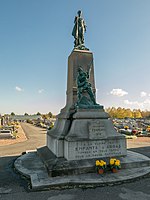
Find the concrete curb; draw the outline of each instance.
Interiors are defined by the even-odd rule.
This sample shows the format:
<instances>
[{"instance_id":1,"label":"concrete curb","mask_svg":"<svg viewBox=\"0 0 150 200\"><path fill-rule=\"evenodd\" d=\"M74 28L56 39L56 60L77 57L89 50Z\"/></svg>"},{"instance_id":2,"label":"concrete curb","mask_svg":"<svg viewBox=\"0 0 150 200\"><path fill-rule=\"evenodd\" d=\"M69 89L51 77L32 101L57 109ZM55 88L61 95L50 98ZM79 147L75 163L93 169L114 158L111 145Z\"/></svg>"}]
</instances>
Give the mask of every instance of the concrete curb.
<instances>
[{"instance_id":1,"label":"concrete curb","mask_svg":"<svg viewBox=\"0 0 150 200\"><path fill-rule=\"evenodd\" d=\"M143 166L137 165L138 167L136 168L122 169L118 171L118 173L107 172L107 173L100 175L99 175L95 173L82 174L78 175L50 177L48 175L47 170L45 166L39 157L36 152L30 152L20 157L15 161L14 165L17 171L25 176L31 180L31 189L34 190L58 189L77 187L88 188L100 186L112 185L130 181L144 176L150 172L149 158L147 157L140 154L135 153L135 157L138 156L136 155L141 156L143 161L144 161L144 157L145 157L145 161L148 161L148 166ZM134 155L134 152L131 152L132 156ZM135 163L137 163L137 160L135 160Z\"/></svg>"}]
</instances>

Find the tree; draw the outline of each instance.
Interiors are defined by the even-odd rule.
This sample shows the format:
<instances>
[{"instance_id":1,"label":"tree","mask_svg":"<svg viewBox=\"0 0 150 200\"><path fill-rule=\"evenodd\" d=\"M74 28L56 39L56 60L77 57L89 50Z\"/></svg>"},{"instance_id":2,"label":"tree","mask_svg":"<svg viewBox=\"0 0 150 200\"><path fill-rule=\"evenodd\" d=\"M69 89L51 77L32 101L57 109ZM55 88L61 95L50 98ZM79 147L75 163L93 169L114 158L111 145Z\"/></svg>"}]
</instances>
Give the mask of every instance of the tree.
<instances>
[{"instance_id":1,"label":"tree","mask_svg":"<svg viewBox=\"0 0 150 200\"><path fill-rule=\"evenodd\" d=\"M125 109L120 107L118 107L117 110L117 118L120 118L121 119L125 117L124 112L125 114Z\"/></svg>"},{"instance_id":2,"label":"tree","mask_svg":"<svg viewBox=\"0 0 150 200\"><path fill-rule=\"evenodd\" d=\"M15 113L13 112L12 111L10 115L12 116L15 116Z\"/></svg>"},{"instance_id":3,"label":"tree","mask_svg":"<svg viewBox=\"0 0 150 200\"><path fill-rule=\"evenodd\" d=\"M49 118L48 117L46 114L42 114L42 118L45 119Z\"/></svg>"},{"instance_id":4,"label":"tree","mask_svg":"<svg viewBox=\"0 0 150 200\"><path fill-rule=\"evenodd\" d=\"M53 116L54 115L50 112L47 114L49 118L52 118Z\"/></svg>"},{"instance_id":5,"label":"tree","mask_svg":"<svg viewBox=\"0 0 150 200\"><path fill-rule=\"evenodd\" d=\"M129 109L125 109L125 113L124 114L126 118L133 118L133 114L131 110Z\"/></svg>"},{"instance_id":6,"label":"tree","mask_svg":"<svg viewBox=\"0 0 150 200\"><path fill-rule=\"evenodd\" d=\"M114 107L110 108L109 108L105 111L107 111L111 118L116 118L117 116L117 109Z\"/></svg>"},{"instance_id":7,"label":"tree","mask_svg":"<svg viewBox=\"0 0 150 200\"><path fill-rule=\"evenodd\" d=\"M40 111L39 113L38 111L36 115L41 115Z\"/></svg>"},{"instance_id":8,"label":"tree","mask_svg":"<svg viewBox=\"0 0 150 200\"><path fill-rule=\"evenodd\" d=\"M28 113L23 114L26 116L28 116Z\"/></svg>"},{"instance_id":9,"label":"tree","mask_svg":"<svg viewBox=\"0 0 150 200\"><path fill-rule=\"evenodd\" d=\"M145 111L141 111L141 114L143 118L150 118L150 111L146 110Z\"/></svg>"},{"instance_id":10,"label":"tree","mask_svg":"<svg viewBox=\"0 0 150 200\"><path fill-rule=\"evenodd\" d=\"M141 111L139 110L134 109L133 111L134 117L135 118L142 118Z\"/></svg>"},{"instance_id":11,"label":"tree","mask_svg":"<svg viewBox=\"0 0 150 200\"><path fill-rule=\"evenodd\" d=\"M111 107L113 108L107 108L106 111L111 116L109 117L116 118L121 118L119 119L126 118L150 118L150 111L146 110L147 111L142 111L139 109L134 109L132 110L128 108L127 109L119 107L117 108Z\"/></svg>"}]
</instances>

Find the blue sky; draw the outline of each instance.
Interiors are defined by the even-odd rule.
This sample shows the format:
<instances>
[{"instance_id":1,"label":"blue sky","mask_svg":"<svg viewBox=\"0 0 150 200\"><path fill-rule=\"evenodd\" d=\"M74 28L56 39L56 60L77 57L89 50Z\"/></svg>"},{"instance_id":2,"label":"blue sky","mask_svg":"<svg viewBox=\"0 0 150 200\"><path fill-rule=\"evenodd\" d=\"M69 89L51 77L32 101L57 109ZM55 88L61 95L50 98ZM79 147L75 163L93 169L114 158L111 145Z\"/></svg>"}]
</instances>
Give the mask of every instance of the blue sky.
<instances>
[{"instance_id":1,"label":"blue sky","mask_svg":"<svg viewBox=\"0 0 150 200\"><path fill-rule=\"evenodd\" d=\"M46 113L50 111L55 114L59 113L60 109L64 107L66 101L67 71L67 60L69 55L73 49L73 43L74 39L71 34L74 23L74 17L80 8L83 12L83 16L87 25L87 31L85 34L85 45L93 52L94 56L95 77L97 92L97 102L107 107L111 106L120 107L139 108L143 110L147 109L150 110L150 77L150 4L150 0L83 0L27 0L0 0L0 93L0 113L7 113L14 112L20 114L27 112L30 114L38 112Z\"/></svg>"}]
</instances>

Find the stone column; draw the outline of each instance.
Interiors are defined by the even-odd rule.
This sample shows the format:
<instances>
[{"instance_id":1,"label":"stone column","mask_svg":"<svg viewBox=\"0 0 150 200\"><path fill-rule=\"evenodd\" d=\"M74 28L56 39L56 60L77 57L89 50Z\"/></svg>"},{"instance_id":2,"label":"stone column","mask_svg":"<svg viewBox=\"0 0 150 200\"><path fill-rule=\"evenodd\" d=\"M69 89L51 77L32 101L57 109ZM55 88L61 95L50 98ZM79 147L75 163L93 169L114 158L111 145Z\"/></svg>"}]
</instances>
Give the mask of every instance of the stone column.
<instances>
[{"instance_id":1,"label":"stone column","mask_svg":"<svg viewBox=\"0 0 150 200\"><path fill-rule=\"evenodd\" d=\"M95 94L96 89L95 88L94 71L93 57L93 53L89 51L83 50L73 50L68 59L68 71L67 86L67 90L66 94L67 94L66 104L66 108L69 109L77 102L77 84L76 86L77 71L79 67L82 67L84 71L88 71L91 67L90 76L89 82L91 83L94 94Z\"/></svg>"},{"instance_id":2,"label":"stone column","mask_svg":"<svg viewBox=\"0 0 150 200\"><path fill-rule=\"evenodd\" d=\"M72 108L76 102L77 100L77 87L76 85L77 71L80 66L82 67L84 71L88 71L90 66L91 69L90 74L90 78L89 80L92 86L93 91L95 94L95 85L94 74L93 57L93 53L89 51L85 50L76 50L74 49L68 58L68 72L67 85L67 89L66 96L67 94L66 102L66 106L62 109L57 117L54 128L51 130L47 132L47 145L50 150L58 157L63 157L64 155L64 139L65 137L68 133L71 126L71 116L72 112L74 112Z\"/></svg>"}]
</instances>

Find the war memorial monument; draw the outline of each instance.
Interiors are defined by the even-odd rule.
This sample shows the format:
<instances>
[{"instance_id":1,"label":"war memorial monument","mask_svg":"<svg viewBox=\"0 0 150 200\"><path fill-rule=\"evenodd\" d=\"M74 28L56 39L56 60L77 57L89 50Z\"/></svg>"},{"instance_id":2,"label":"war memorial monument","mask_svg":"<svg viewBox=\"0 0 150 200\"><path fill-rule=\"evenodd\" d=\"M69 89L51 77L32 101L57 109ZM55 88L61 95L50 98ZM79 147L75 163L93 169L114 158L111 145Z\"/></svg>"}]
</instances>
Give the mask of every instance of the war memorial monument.
<instances>
[{"instance_id":1,"label":"war memorial monument","mask_svg":"<svg viewBox=\"0 0 150 200\"><path fill-rule=\"evenodd\" d=\"M47 146L58 158L63 157L69 161L72 160L81 160L85 159L107 157L122 156L126 156L126 141L124 136L116 132L110 119L109 118L108 114L104 111L103 106L96 103L96 91L94 74L94 70L93 53L89 49L85 47L84 42L84 32L86 31L86 27L84 19L82 17L82 12L78 10L78 16L75 17L74 26L72 33L74 37L74 48L70 55L68 59L68 65L67 96L66 106L62 109L60 113L57 117L57 120L54 128L47 133Z\"/></svg>"},{"instance_id":2,"label":"war memorial monument","mask_svg":"<svg viewBox=\"0 0 150 200\"><path fill-rule=\"evenodd\" d=\"M82 12L78 11L77 16L75 17L72 35L74 38L74 48L68 58L68 70L66 98L66 104L57 116L57 119L54 128L47 132L47 146L40 148L34 153L29 153L18 158L15 163L15 168L20 172L31 179L32 188L34 189L73 184L96 184L126 180L131 179L135 177L144 175L150 171L150 159L140 154L134 153L126 150L126 140L124 135L122 135L115 130L112 122L108 114L104 111L104 107L96 101L96 91L94 70L93 53L85 46L84 39L84 34L86 30L86 25L82 16ZM113 157L120 158L122 165L122 170L116 175L116 179L109 174L104 176L102 180L100 177L95 176L95 160L100 159L108 160ZM146 169L142 169L142 167L146 167Z\"/></svg>"}]
</instances>

